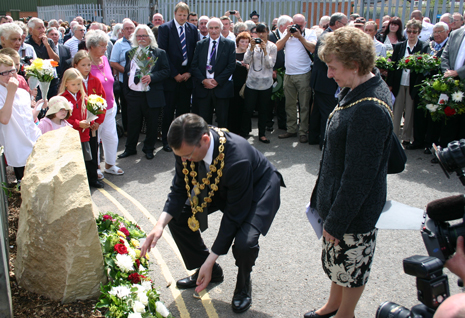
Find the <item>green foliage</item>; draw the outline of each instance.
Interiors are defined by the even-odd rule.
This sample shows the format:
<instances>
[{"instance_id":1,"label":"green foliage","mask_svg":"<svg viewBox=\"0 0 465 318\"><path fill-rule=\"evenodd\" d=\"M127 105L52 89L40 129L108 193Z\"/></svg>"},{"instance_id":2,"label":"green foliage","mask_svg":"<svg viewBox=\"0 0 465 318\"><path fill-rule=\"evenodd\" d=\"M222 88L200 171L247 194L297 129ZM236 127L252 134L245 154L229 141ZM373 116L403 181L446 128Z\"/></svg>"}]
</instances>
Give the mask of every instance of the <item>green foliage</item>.
<instances>
[{"instance_id":1,"label":"green foliage","mask_svg":"<svg viewBox=\"0 0 465 318\"><path fill-rule=\"evenodd\" d=\"M282 68L278 68L280 69L277 69L277 77L276 82L272 85L276 85L277 89L273 88L273 92L271 98L274 102L276 100L280 100L285 97L284 96L283 82L285 73L283 69Z\"/></svg>"},{"instance_id":2,"label":"green foliage","mask_svg":"<svg viewBox=\"0 0 465 318\"><path fill-rule=\"evenodd\" d=\"M401 59L397 64L397 69L408 69L415 72L419 74L424 74L426 75L433 72L437 73L440 69L440 65L441 61L436 56L432 56L428 54L412 54L414 55L407 56Z\"/></svg>"}]
</instances>

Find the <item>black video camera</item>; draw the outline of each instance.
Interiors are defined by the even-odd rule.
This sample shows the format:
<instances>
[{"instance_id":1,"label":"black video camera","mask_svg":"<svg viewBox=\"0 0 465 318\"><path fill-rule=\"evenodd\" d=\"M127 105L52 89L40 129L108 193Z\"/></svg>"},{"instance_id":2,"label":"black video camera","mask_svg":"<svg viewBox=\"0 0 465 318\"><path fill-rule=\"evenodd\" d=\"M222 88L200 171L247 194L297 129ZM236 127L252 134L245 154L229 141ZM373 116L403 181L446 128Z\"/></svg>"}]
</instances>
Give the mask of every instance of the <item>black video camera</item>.
<instances>
[{"instance_id":1,"label":"black video camera","mask_svg":"<svg viewBox=\"0 0 465 318\"><path fill-rule=\"evenodd\" d=\"M443 274L442 269L446 261L455 253L457 238L465 235L464 219L465 215L465 196L457 195L433 201L428 204L421 228L421 234L429 256L413 256L403 260L404 273L417 277L417 286L418 300L423 303L415 306L411 310L392 302L385 302L378 307L376 318L413 318L417 317L428 318L433 316L437 308L450 295L447 275ZM444 149L433 144L434 153L447 177L450 178L450 172L456 172L463 185L465 186L465 174L463 170L465 166L465 138L458 141L453 141ZM454 221L453 226L447 221ZM455 220L463 219L460 222Z\"/></svg>"},{"instance_id":2,"label":"black video camera","mask_svg":"<svg viewBox=\"0 0 465 318\"><path fill-rule=\"evenodd\" d=\"M300 25L296 24L295 24L291 26L290 31L292 33L296 33L298 29L300 32L301 30L301 29Z\"/></svg>"},{"instance_id":3,"label":"black video camera","mask_svg":"<svg viewBox=\"0 0 465 318\"><path fill-rule=\"evenodd\" d=\"M31 56L25 56L20 59L21 64L26 65L31 65L32 63L33 57Z\"/></svg>"},{"instance_id":4,"label":"black video camera","mask_svg":"<svg viewBox=\"0 0 465 318\"><path fill-rule=\"evenodd\" d=\"M262 40L259 38L255 38L254 40L256 44L258 44L262 43Z\"/></svg>"}]
</instances>

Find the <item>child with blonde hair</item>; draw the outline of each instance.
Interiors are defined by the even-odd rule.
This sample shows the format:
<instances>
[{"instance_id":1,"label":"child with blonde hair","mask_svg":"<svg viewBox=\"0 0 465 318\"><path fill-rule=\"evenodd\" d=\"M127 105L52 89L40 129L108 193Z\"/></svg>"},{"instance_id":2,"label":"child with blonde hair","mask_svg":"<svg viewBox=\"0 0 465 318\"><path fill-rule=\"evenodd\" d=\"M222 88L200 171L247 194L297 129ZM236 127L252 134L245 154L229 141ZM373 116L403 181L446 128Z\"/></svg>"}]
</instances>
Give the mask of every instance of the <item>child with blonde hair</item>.
<instances>
[{"instance_id":1,"label":"child with blonde hair","mask_svg":"<svg viewBox=\"0 0 465 318\"><path fill-rule=\"evenodd\" d=\"M42 132L43 135L47 132L71 125L66 120L71 116L72 112L72 107L66 98L62 96L53 96L48 103L49 108L47 112L45 117L41 119L38 125L39 128Z\"/></svg>"}]
</instances>

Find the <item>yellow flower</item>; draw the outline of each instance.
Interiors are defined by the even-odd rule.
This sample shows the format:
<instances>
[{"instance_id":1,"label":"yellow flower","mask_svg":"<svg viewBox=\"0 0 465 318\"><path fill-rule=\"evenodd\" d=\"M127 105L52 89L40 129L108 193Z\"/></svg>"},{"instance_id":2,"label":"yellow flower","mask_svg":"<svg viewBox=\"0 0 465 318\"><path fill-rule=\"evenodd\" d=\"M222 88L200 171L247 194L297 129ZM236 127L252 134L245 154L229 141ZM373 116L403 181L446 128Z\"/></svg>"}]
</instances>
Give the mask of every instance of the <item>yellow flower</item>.
<instances>
[{"instance_id":1,"label":"yellow flower","mask_svg":"<svg viewBox=\"0 0 465 318\"><path fill-rule=\"evenodd\" d=\"M131 239L131 241L130 241L132 246L136 248L140 246L139 240L138 242L136 239Z\"/></svg>"},{"instance_id":2,"label":"yellow flower","mask_svg":"<svg viewBox=\"0 0 465 318\"><path fill-rule=\"evenodd\" d=\"M122 232L118 230L117 233L119 236L126 238L126 235Z\"/></svg>"},{"instance_id":3,"label":"yellow flower","mask_svg":"<svg viewBox=\"0 0 465 318\"><path fill-rule=\"evenodd\" d=\"M146 253L145 257L148 261L150 259L149 255L150 254Z\"/></svg>"},{"instance_id":4,"label":"yellow flower","mask_svg":"<svg viewBox=\"0 0 465 318\"><path fill-rule=\"evenodd\" d=\"M33 66L38 69L41 69L43 66L43 59L37 58L32 62L32 66Z\"/></svg>"},{"instance_id":5,"label":"yellow flower","mask_svg":"<svg viewBox=\"0 0 465 318\"><path fill-rule=\"evenodd\" d=\"M138 249L136 249L135 252L136 258L140 258L141 255L141 251Z\"/></svg>"}]
</instances>

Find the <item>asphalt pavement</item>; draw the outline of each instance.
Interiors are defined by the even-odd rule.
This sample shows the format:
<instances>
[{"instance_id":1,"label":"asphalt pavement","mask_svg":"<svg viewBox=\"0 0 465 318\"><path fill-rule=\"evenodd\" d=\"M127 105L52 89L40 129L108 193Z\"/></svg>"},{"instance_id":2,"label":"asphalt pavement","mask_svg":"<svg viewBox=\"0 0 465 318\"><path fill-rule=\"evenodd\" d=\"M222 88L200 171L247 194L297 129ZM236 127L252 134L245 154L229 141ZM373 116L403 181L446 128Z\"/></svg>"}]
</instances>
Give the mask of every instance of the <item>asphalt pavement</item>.
<instances>
[{"instance_id":1,"label":"asphalt pavement","mask_svg":"<svg viewBox=\"0 0 465 318\"><path fill-rule=\"evenodd\" d=\"M178 290L174 287L176 280L188 275L170 237L169 230L165 230L166 239L160 239L155 254L151 254L152 268L151 276L161 295L162 299L175 317L209 318L220 317L302 317L305 312L322 306L328 298L330 283L321 266L321 244L307 220L305 210L317 177L321 152L316 145L298 143L298 138L278 139L278 134L283 134L281 129L267 134L271 144L259 143L256 119L254 119L252 136L248 140L276 166L283 176L287 187L281 189L281 206L267 236L260 239L260 253L252 274L253 304L249 311L239 315L232 312L231 305L237 271L231 251L218 259L224 271L225 279L223 283L210 285L207 294L202 294L202 300L193 297L194 290ZM117 165L126 172L121 176L105 174L106 179L105 190L92 190L92 198L102 212L111 211L122 214L129 213L146 232L150 231L155 220L161 214L174 174L174 155L163 151L161 142L157 142L154 160L147 160L142 151L142 144L138 145L137 155L117 160ZM427 255L419 230L380 229L370 279L356 309L356 317L374 317L378 306L385 301L392 301L409 308L418 303L414 277L403 274L402 259L414 255ZM404 173L388 176L388 200L394 200L423 210L428 202L448 196L463 193L463 187L457 177L446 178L439 165L430 163L432 155L425 155L422 150L407 150L408 160ZM211 246L216 236L222 214L218 211L209 216L209 229L202 234L207 246ZM461 292L456 283L457 277L445 270L449 275L451 294ZM119 155L124 149L125 137L119 140ZM140 135L140 142L146 136Z\"/></svg>"}]
</instances>

